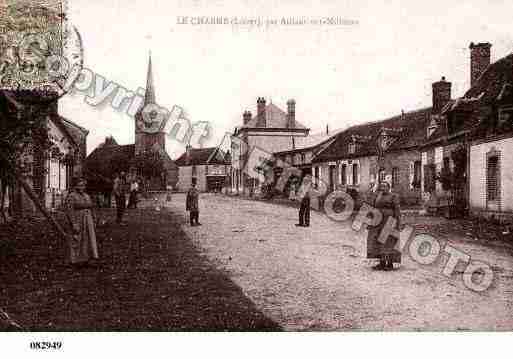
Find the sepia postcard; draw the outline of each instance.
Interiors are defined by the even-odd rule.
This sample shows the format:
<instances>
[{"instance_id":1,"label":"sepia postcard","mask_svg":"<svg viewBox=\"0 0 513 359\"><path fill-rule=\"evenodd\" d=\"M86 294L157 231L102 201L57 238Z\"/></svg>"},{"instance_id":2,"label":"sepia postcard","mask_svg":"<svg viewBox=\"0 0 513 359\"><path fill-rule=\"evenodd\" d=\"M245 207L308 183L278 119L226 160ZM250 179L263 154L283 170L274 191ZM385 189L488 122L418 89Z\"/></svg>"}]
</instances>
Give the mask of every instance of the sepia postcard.
<instances>
[{"instance_id":1,"label":"sepia postcard","mask_svg":"<svg viewBox=\"0 0 513 359\"><path fill-rule=\"evenodd\" d=\"M512 5L507 1L345 1L145 0L0 0L0 341L15 357L44 353L82 355L160 356L167 353L199 357L330 356L343 350L345 355L434 357L436 348L449 355L499 357L513 330L513 118L513 58Z\"/></svg>"}]
</instances>

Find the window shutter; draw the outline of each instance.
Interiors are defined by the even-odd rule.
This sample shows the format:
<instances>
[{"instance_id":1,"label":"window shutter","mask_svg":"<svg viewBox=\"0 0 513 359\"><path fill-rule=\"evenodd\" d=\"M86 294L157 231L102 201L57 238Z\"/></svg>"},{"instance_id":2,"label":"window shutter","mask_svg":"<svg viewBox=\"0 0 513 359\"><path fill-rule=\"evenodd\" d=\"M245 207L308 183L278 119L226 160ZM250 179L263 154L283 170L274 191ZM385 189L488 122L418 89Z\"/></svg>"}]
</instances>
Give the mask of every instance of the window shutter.
<instances>
[{"instance_id":1,"label":"window shutter","mask_svg":"<svg viewBox=\"0 0 513 359\"><path fill-rule=\"evenodd\" d=\"M412 160L409 164L409 188L412 189L413 189L414 175L414 163Z\"/></svg>"}]
</instances>

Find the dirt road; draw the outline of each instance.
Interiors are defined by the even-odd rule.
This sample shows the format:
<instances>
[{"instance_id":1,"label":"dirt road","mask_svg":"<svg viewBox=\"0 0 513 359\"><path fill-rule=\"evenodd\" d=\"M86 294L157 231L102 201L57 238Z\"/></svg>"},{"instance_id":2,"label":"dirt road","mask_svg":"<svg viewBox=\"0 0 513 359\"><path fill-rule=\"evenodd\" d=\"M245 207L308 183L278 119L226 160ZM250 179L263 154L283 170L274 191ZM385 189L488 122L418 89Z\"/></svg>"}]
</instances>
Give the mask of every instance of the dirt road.
<instances>
[{"instance_id":1,"label":"dirt road","mask_svg":"<svg viewBox=\"0 0 513 359\"><path fill-rule=\"evenodd\" d=\"M513 257L505 251L455 239L453 245L477 259L491 264L496 278L491 289L480 293L471 291L464 286L459 272L448 278L441 274L442 265L424 266L404 257L402 268L393 272L373 271L370 262L364 259L364 232L354 232L348 223L338 223L317 212L312 212L311 228L296 227L297 213L294 208L213 194L203 194L200 201L202 226L190 228L184 219L183 230L218 268L226 270L231 278L256 305L266 315L288 330L513 330ZM177 193L169 204L172 211L184 214L184 196Z\"/></svg>"}]
</instances>

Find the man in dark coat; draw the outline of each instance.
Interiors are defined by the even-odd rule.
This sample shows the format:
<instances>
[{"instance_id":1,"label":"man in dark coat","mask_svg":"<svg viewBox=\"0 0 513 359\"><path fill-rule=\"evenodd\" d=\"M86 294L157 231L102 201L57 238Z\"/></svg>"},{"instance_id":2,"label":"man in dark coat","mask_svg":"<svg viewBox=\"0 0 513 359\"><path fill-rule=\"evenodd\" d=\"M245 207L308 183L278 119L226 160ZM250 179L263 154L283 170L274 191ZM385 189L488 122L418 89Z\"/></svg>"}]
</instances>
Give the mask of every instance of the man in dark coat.
<instances>
[{"instance_id":1,"label":"man in dark coat","mask_svg":"<svg viewBox=\"0 0 513 359\"><path fill-rule=\"evenodd\" d=\"M113 190L116 202L117 211L116 222L121 225L124 212L126 208L126 180L125 173L121 171L121 174L117 175L114 181Z\"/></svg>"},{"instance_id":2,"label":"man in dark coat","mask_svg":"<svg viewBox=\"0 0 513 359\"><path fill-rule=\"evenodd\" d=\"M186 209L190 214L190 226L197 226L201 225L199 222L199 193L196 188L196 184L197 183L193 182L191 187L187 193L186 200Z\"/></svg>"},{"instance_id":3,"label":"man in dark coat","mask_svg":"<svg viewBox=\"0 0 513 359\"><path fill-rule=\"evenodd\" d=\"M305 191L301 200L299 212L299 224L296 225L298 226L309 227L310 223L310 196L309 191Z\"/></svg>"}]
</instances>

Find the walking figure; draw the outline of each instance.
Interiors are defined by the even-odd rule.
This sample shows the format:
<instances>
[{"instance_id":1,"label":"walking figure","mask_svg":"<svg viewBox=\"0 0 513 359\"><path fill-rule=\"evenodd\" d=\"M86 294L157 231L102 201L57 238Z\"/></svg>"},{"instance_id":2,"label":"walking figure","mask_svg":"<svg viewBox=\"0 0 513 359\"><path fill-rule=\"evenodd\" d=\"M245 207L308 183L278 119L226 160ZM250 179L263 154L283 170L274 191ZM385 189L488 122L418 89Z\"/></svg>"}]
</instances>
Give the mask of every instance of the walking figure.
<instances>
[{"instance_id":1,"label":"walking figure","mask_svg":"<svg viewBox=\"0 0 513 359\"><path fill-rule=\"evenodd\" d=\"M199 221L199 204L198 206L199 198L199 193L196 188L196 184L197 183L193 182L191 187L187 193L186 202L186 210L189 211L190 219L190 226L198 226L202 224Z\"/></svg>"}]
</instances>

